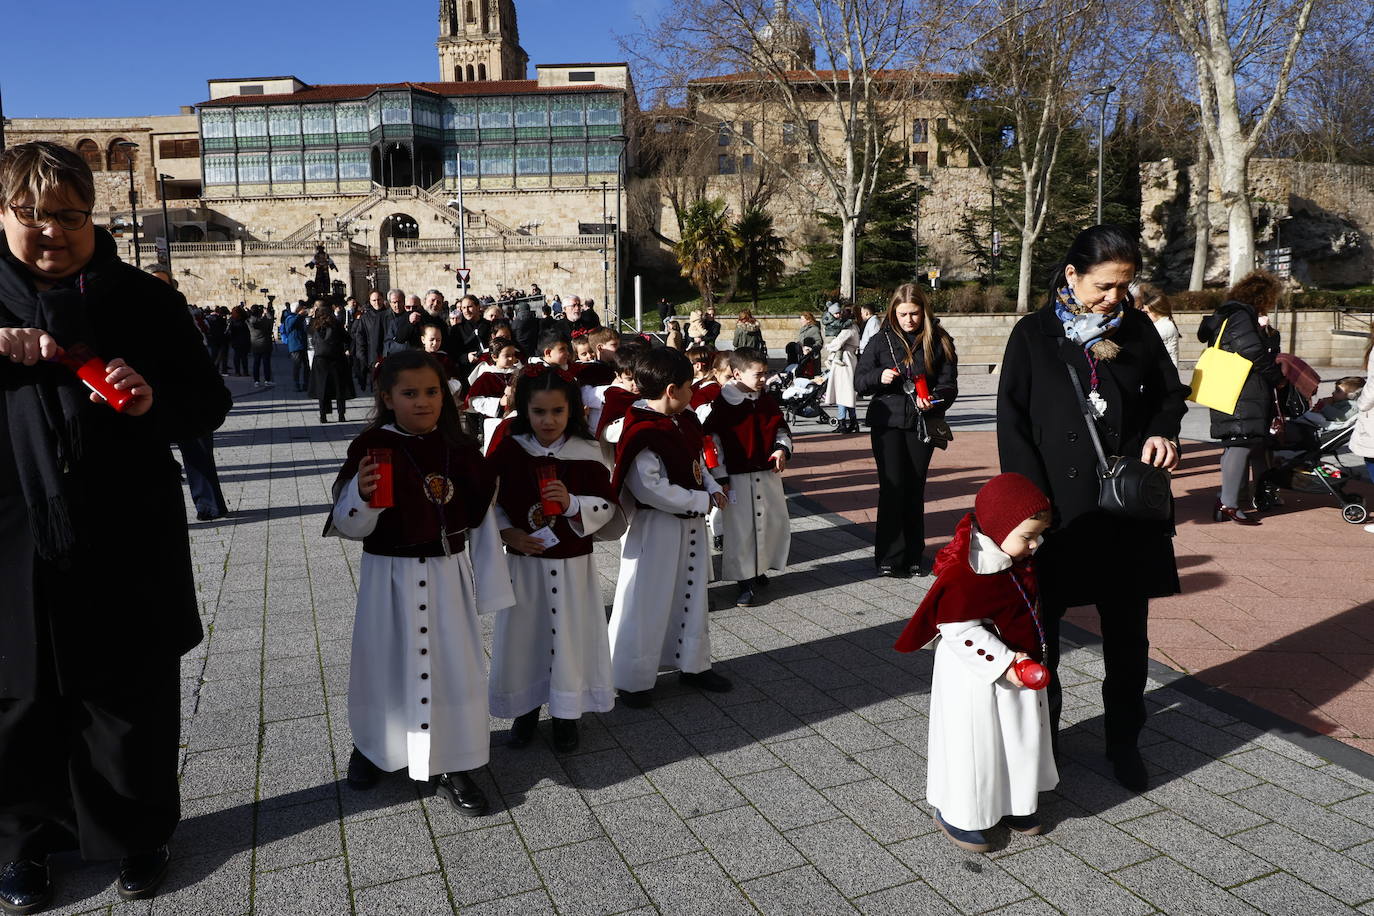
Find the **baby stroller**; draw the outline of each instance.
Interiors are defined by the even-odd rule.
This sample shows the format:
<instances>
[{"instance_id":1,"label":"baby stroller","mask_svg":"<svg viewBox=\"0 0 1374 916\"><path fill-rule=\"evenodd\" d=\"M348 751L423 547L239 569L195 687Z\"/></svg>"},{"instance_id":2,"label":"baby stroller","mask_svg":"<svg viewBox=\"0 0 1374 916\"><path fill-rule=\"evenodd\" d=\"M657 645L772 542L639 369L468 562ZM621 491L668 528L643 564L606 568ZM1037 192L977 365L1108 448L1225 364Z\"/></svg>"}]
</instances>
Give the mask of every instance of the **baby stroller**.
<instances>
[{"instance_id":1,"label":"baby stroller","mask_svg":"<svg viewBox=\"0 0 1374 916\"><path fill-rule=\"evenodd\" d=\"M1285 428L1290 447L1274 452L1277 464L1260 476L1256 489L1256 506L1262 510L1278 505L1279 488L1298 490L1294 483L1303 481L1306 491L1327 494L1334 499L1344 520L1353 525L1364 525L1370 516L1362 494L1345 492L1349 477L1341 466L1327 463L1322 459L1334 457L1348 446L1354 431L1354 417L1348 423L1339 427L1322 431L1300 421L1290 421Z\"/></svg>"},{"instance_id":2,"label":"baby stroller","mask_svg":"<svg viewBox=\"0 0 1374 916\"><path fill-rule=\"evenodd\" d=\"M767 387L779 403L789 424L795 423L798 417L813 419L818 423L834 428L838 426L838 419L830 415L824 402L824 398L828 376L804 377L795 374L796 366L790 366L785 370L769 379Z\"/></svg>"}]
</instances>

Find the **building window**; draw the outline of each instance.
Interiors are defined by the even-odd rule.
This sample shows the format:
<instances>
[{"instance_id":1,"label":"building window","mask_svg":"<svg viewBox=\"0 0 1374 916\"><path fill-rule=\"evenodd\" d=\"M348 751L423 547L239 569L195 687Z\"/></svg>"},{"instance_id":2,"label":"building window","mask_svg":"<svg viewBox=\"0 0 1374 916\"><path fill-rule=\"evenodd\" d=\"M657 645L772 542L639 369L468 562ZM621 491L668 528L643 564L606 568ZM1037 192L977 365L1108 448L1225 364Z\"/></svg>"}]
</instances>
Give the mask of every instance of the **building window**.
<instances>
[{"instance_id":1,"label":"building window","mask_svg":"<svg viewBox=\"0 0 1374 916\"><path fill-rule=\"evenodd\" d=\"M465 5L465 21L468 23L476 23L475 6L473 0L466 0Z\"/></svg>"},{"instance_id":2,"label":"building window","mask_svg":"<svg viewBox=\"0 0 1374 916\"><path fill-rule=\"evenodd\" d=\"M567 78L569 82L595 82L595 71L569 71Z\"/></svg>"},{"instance_id":3,"label":"building window","mask_svg":"<svg viewBox=\"0 0 1374 916\"><path fill-rule=\"evenodd\" d=\"M808 131L808 135L811 143L818 146L820 141L819 132L819 124L818 120L809 120L807 123Z\"/></svg>"},{"instance_id":4,"label":"building window","mask_svg":"<svg viewBox=\"0 0 1374 916\"><path fill-rule=\"evenodd\" d=\"M948 152L943 148L939 148L937 155L937 166L943 168L948 166Z\"/></svg>"},{"instance_id":5,"label":"building window","mask_svg":"<svg viewBox=\"0 0 1374 916\"><path fill-rule=\"evenodd\" d=\"M266 153L260 154L243 154L238 157L239 182L244 185L259 184L266 184L269 180L269 158Z\"/></svg>"},{"instance_id":6,"label":"building window","mask_svg":"<svg viewBox=\"0 0 1374 916\"><path fill-rule=\"evenodd\" d=\"M305 179L310 182L327 181L333 181L337 174L337 163L336 154L332 151L325 152L309 152L305 154Z\"/></svg>"},{"instance_id":7,"label":"building window","mask_svg":"<svg viewBox=\"0 0 1374 916\"><path fill-rule=\"evenodd\" d=\"M742 154L742 170L746 172L751 172L754 168L754 156L748 153Z\"/></svg>"},{"instance_id":8,"label":"building window","mask_svg":"<svg viewBox=\"0 0 1374 916\"><path fill-rule=\"evenodd\" d=\"M510 97L482 98L479 103L479 124L482 131L499 130L508 131L512 125L512 101Z\"/></svg>"},{"instance_id":9,"label":"building window","mask_svg":"<svg viewBox=\"0 0 1374 916\"><path fill-rule=\"evenodd\" d=\"M584 143L553 143L552 148L552 174L584 174L586 170L586 148Z\"/></svg>"},{"instance_id":10,"label":"building window","mask_svg":"<svg viewBox=\"0 0 1374 916\"><path fill-rule=\"evenodd\" d=\"M466 81L475 81L475 71L473 65L469 64L466 67Z\"/></svg>"},{"instance_id":11,"label":"building window","mask_svg":"<svg viewBox=\"0 0 1374 916\"><path fill-rule=\"evenodd\" d=\"M618 170L620 149L618 143L603 143L589 143L587 147L588 151L588 171L594 173L614 173Z\"/></svg>"},{"instance_id":12,"label":"building window","mask_svg":"<svg viewBox=\"0 0 1374 916\"><path fill-rule=\"evenodd\" d=\"M250 85L240 85L238 95L264 95L264 86L261 84L252 84Z\"/></svg>"},{"instance_id":13,"label":"building window","mask_svg":"<svg viewBox=\"0 0 1374 916\"><path fill-rule=\"evenodd\" d=\"M131 163L137 165L137 149L120 145L129 141L124 138L116 138L108 146L108 165L110 170L128 169Z\"/></svg>"},{"instance_id":14,"label":"building window","mask_svg":"<svg viewBox=\"0 0 1374 916\"><path fill-rule=\"evenodd\" d=\"M269 131L274 140L274 146L282 145L282 141L289 145L298 145L300 141L301 128L300 123L300 112L298 106L272 106L268 112Z\"/></svg>"},{"instance_id":15,"label":"building window","mask_svg":"<svg viewBox=\"0 0 1374 916\"><path fill-rule=\"evenodd\" d=\"M235 183L235 164L233 156L206 156L204 162L204 180L207 185L231 185Z\"/></svg>"},{"instance_id":16,"label":"building window","mask_svg":"<svg viewBox=\"0 0 1374 916\"><path fill-rule=\"evenodd\" d=\"M159 140L159 158L164 159L189 158L197 158L199 154L199 141L195 139L182 139L178 140Z\"/></svg>"},{"instance_id":17,"label":"building window","mask_svg":"<svg viewBox=\"0 0 1374 916\"><path fill-rule=\"evenodd\" d=\"M730 145L732 138L731 123L727 121L723 121L718 123L718 145L722 147Z\"/></svg>"},{"instance_id":18,"label":"building window","mask_svg":"<svg viewBox=\"0 0 1374 916\"><path fill-rule=\"evenodd\" d=\"M911 150L911 163L912 167L917 168L923 175L929 172L929 155L928 151L922 150Z\"/></svg>"},{"instance_id":19,"label":"building window","mask_svg":"<svg viewBox=\"0 0 1374 916\"><path fill-rule=\"evenodd\" d=\"M276 184L286 183L291 184L298 184L302 179L302 153L295 151L287 152L275 151L271 154L271 167L272 181Z\"/></svg>"},{"instance_id":20,"label":"building window","mask_svg":"<svg viewBox=\"0 0 1374 916\"><path fill-rule=\"evenodd\" d=\"M267 118L265 109L260 107L235 109L235 135L240 146L260 147L266 145L267 127Z\"/></svg>"},{"instance_id":21,"label":"building window","mask_svg":"<svg viewBox=\"0 0 1374 916\"><path fill-rule=\"evenodd\" d=\"M310 105L302 107L302 118L303 132L306 142L315 144L326 143L333 143L335 138L334 111L333 107L329 105Z\"/></svg>"},{"instance_id":22,"label":"building window","mask_svg":"<svg viewBox=\"0 0 1374 916\"><path fill-rule=\"evenodd\" d=\"M550 113L551 133L556 138L582 138L585 134L584 99L580 96L553 96L550 101Z\"/></svg>"},{"instance_id":23,"label":"building window","mask_svg":"<svg viewBox=\"0 0 1374 916\"><path fill-rule=\"evenodd\" d=\"M85 161L92 171L99 171L104 169L103 156L99 147L92 139L82 139L76 146L76 151Z\"/></svg>"},{"instance_id":24,"label":"building window","mask_svg":"<svg viewBox=\"0 0 1374 916\"><path fill-rule=\"evenodd\" d=\"M383 125L407 125L412 123L410 93L394 93L383 95L381 102L381 120Z\"/></svg>"},{"instance_id":25,"label":"building window","mask_svg":"<svg viewBox=\"0 0 1374 916\"><path fill-rule=\"evenodd\" d=\"M798 141L797 124L791 120L782 122L782 143L785 145L795 145Z\"/></svg>"},{"instance_id":26,"label":"building window","mask_svg":"<svg viewBox=\"0 0 1374 916\"><path fill-rule=\"evenodd\" d=\"M928 139L928 120L923 118L914 120L911 140L912 144L919 144L926 143Z\"/></svg>"},{"instance_id":27,"label":"building window","mask_svg":"<svg viewBox=\"0 0 1374 916\"><path fill-rule=\"evenodd\" d=\"M340 180L368 180L371 176L371 170L368 150L340 150L338 154Z\"/></svg>"},{"instance_id":28,"label":"building window","mask_svg":"<svg viewBox=\"0 0 1374 916\"><path fill-rule=\"evenodd\" d=\"M735 174L735 161L733 156L728 154L718 154L718 174L727 175Z\"/></svg>"},{"instance_id":29,"label":"building window","mask_svg":"<svg viewBox=\"0 0 1374 916\"><path fill-rule=\"evenodd\" d=\"M520 176L535 175L546 175L550 174L549 163L549 148L547 144L525 144L516 147L516 174Z\"/></svg>"},{"instance_id":30,"label":"building window","mask_svg":"<svg viewBox=\"0 0 1374 916\"><path fill-rule=\"evenodd\" d=\"M744 140L752 142L754 138L754 122L750 121L743 121L741 124L741 132Z\"/></svg>"},{"instance_id":31,"label":"building window","mask_svg":"<svg viewBox=\"0 0 1374 916\"><path fill-rule=\"evenodd\" d=\"M488 79L487 70L485 63L479 63L477 69L477 77L479 81L485 81Z\"/></svg>"},{"instance_id":32,"label":"building window","mask_svg":"<svg viewBox=\"0 0 1374 916\"><path fill-rule=\"evenodd\" d=\"M514 149L508 145L485 145L480 148L480 174L483 179L504 179L508 181L512 176L514 160Z\"/></svg>"},{"instance_id":33,"label":"building window","mask_svg":"<svg viewBox=\"0 0 1374 916\"><path fill-rule=\"evenodd\" d=\"M948 120L945 118L939 118L936 122L936 140L939 141L945 136L948 130Z\"/></svg>"}]
</instances>

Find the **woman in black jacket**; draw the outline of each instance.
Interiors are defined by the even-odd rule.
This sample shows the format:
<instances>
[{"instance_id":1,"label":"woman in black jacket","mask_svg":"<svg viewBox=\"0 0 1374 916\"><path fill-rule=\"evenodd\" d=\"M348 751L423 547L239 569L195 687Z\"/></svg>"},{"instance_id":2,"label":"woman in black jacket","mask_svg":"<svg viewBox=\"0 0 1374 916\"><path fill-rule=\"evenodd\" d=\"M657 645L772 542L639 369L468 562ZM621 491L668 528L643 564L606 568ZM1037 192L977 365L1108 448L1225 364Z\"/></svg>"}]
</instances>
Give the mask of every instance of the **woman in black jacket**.
<instances>
[{"instance_id":1,"label":"woman in black jacket","mask_svg":"<svg viewBox=\"0 0 1374 916\"><path fill-rule=\"evenodd\" d=\"M927 574L924 552L924 488L933 450L948 443L935 437L923 442L922 429L941 418L957 396L957 358L953 341L933 315L923 290L916 284L902 284L893 294L882 327L861 355L853 384L858 392L873 395L866 415L879 478L878 513L875 540L875 560L880 575L902 577ZM931 399L917 395L916 380L924 375Z\"/></svg>"},{"instance_id":2,"label":"woman in black jacket","mask_svg":"<svg viewBox=\"0 0 1374 916\"><path fill-rule=\"evenodd\" d=\"M251 346L251 337L249 325L249 315L247 311L241 304L233 308L228 323L228 334L230 347L232 351L235 376L243 377L248 374L248 359Z\"/></svg>"},{"instance_id":3,"label":"woman in black jacket","mask_svg":"<svg viewBox=\"0 0 1374 916\"><path fill-rule=\"evenodd\" d=\"M1279 334L1268 326L1267 314L1277 302L1281 289L1279 280L1267 272L1255 271L1243 278L1229 291L1225 302L1199 325L1198 340L1245 357L1252 363L1233 412L1210 411L1211 436L1223 443L1221 491L1214 507L1214 519L1219 522L1228 520L1251 526L1259 525L1251 507L1241 505L1241 493L1247 480L1247 469L1253 467L1256 481L1266 468L1265 444L1276 409L1276 390L1283 382L1282 372L1275 359L1279 351Z\"/></svg>"},{"instance_id":4,"label":"woman in black jacket","mask_svg":"<svg viewBox=\"0 0 1374 916\"><path fill-rule=\"evenodd\" d=\"M336 401L338 421L345 421L345 402L355 396L349 357L350 337L337 321L328 307L320 302L313 311L310 326L311 341L314 354L309 381L309 395L319 401L320 423L326 422L330 400Z\"/></svg>"},{"instance_id":5,"label":"woman in black jacket","mask_svg":"<svg viewBox=\"0 0 1374 916\"><path fill-rule=\"evenodd\" d=\"M1100 617L1103 640L1106 750L1120 784L1136 791L1144 790L1147 776L1136 745L1145 720L1144 690L1148 663L1148 598L1175 594L1181 589L1172 546L1173 522L1138 521L1099 511L1098 460L1070 373L1074 372L1088 401L1107 455L1136 456L1158 467L1174 468L1178 458L1176 445L1187 392L1150 319L1133 306L1128 290L1142 262L1135 236L1113 226L1097 226L1080 233L1068 251L1044 307L1020 320L1011 331L1001 368L997 404L997 429L1001 471L1025 474L1050 498L1055 516L1035 559L1050 668L1059 661L1059 622L1068 607L1095 605ZM1061 700L1058 677L1053 677L1047 695L1052 723L1057 733Z\"/></svg>"}]
</instances>

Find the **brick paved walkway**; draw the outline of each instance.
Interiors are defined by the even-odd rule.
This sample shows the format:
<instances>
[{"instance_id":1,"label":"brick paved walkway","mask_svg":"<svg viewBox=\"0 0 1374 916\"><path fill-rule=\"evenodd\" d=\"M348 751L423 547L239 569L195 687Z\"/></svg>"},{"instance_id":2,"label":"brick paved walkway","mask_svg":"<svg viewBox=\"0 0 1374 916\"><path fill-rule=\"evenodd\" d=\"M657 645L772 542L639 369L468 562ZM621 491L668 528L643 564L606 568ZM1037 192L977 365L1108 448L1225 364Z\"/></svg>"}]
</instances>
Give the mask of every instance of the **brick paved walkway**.
<instances>
[{"instance_id":1,"label":"brick paved walkway","mask_svg":"<svg viewBox=\"0 0 1374 916\"><path fill-rule=\"evenodd\" d=\"M1065 760L1060 788L1044 796L1045 836L996 835L998 849L988 857L960 853L935 832L923 800L929 653L898 655L889 646L920 594L914 584L870 580L869 544L852 522L796 506L792 571L775 584L770 604L746 610L728 607L729 586L714 588L713 640L719 666L737 681L734 693L705 697L664 678L655 707L587 717L580 752L556 756L543 741L517 753L500 746L507 723L494 720L492 767L482 778L495 806L490 817L465 820L405 779L393 778L371 793L356 793L341 783L349 748L345 698L358 545L319 537L330 482L356 424L319 426L312 406L280 388L242 397L216 444L233 518L191 527L208 640L184 661L182 775L185 811L165 892L149 904L118 904L111 866L56 859L57 912L228 914L495 914L960 913L1071 914L1374 913L1374 767L1353 750L1343 766L1201 701L1160 668L1149 695L1152 716L1144 736L1154 789L1136 798L1114 786L1100 757L1099 655L1088 645L1065 653ZM978 483L970 468L938 474L937 487L950 487L948 518ZM613 551L599 550L607 603L615 570ZM792 481L839 475L813 466Z\"/></svg>"}]
</instances>

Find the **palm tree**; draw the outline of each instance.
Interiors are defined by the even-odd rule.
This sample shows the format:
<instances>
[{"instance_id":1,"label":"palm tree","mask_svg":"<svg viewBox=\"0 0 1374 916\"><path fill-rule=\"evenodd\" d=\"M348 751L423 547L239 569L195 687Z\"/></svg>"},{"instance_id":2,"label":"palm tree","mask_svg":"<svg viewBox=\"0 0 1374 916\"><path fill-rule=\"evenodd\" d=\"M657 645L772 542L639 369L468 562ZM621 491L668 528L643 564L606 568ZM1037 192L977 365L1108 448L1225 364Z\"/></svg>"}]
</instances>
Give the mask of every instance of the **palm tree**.
<instances>
[{"instance_id":1,"label":"palm tree","mask_svg":"<svg viewBox=\"0 0 1374 916\"><path fill-rule=\"evenodd\" d=\"M739 240L723 200L699 200L688 207L684 215L682 239L675 247L675 253L680 266L682 276L690 280L700 293L703 305L713 304L716 287L733 274L738 265Z\"/></svg>"},{"instance_id":2,"label":"palm tree","mask_svg":"<svg viewBox=\"0 0 1374 916\"><path fill-rule=\"evenodd\" d=\"M740 276L743 281L749 285L754 309L758 307L760 285L771 286L781 278L784 268L783 256L786 251L785 243L774 231L772 217L759 208L751 208L741 215L734 228L739 241Z\"/></svg>"}]
</instances>

